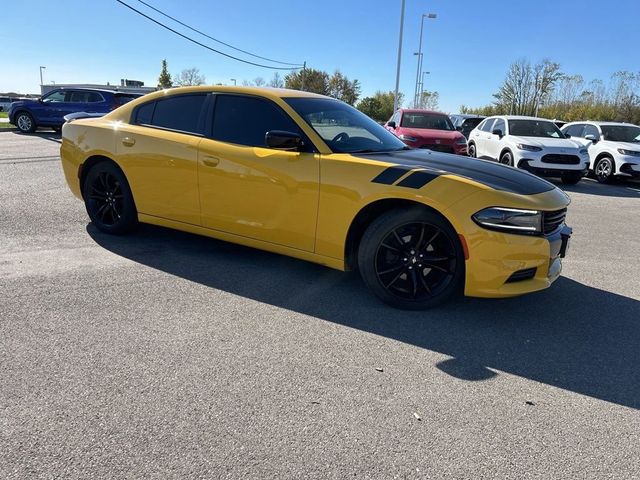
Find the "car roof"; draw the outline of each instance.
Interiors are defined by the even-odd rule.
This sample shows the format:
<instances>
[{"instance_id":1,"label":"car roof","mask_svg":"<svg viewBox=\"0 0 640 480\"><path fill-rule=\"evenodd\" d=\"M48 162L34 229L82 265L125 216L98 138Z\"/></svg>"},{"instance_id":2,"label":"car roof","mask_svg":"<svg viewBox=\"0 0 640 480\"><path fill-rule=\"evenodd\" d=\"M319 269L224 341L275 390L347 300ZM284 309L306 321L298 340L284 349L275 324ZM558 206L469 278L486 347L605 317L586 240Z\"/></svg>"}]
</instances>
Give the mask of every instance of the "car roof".
<instances>
[{"instance_id":1,"label":"car roof","mask_svg":"<svg viewBox=\"0 0 640 480\"><path fill-rule=\"evenodd\" d=\"M314 93L303 91L282 88L260 87L234 86L217 86L211 85L209 86L173 87L168 89L164 89L147 94L145 98L149 99L168 95L188 93L214 92L225 93L238 93L255 94L269 98L277 97L280 98L323 98L325 99L330 97Z\"/></svg>"},{"instance_id":2,"label":"car roof","mask_svg":"<svg viewBox=\"0 0 640 480\"><path fill-rule=\"evenodd\" d=\"M606 125L615 126L637 126L637 125L630 123L622 122L600 121L587 120L584 120L580 121L574 121L567 125L579 124L583 124L588 123L600 126L608 126Z\"/></svg>"},{"instance_id":3,"label":"car roof","mask_svg":"<svg viewBox=\"0 0 640 480\"><path fill-rule=\"evenodd\" d=\"M46 93L50 93L54 91L88 91L114 94L119 93L132 93L130 92L124 92L116 90L108 89L95 88L79 87L61 87L59 88L55 88Z\"/></svg>"},{"instance_id":4,"label":"car roof","mask_svg":"<svg viewBox=\"0 0 640 480\"><path fill-rule=\"evenodd\" d=\"M416 109L402 108L398 110L404 113L424 113L438 115L442 115L446 116L448 115L442 112L424 109Z\"/></svg>"},{"instance_id":5,"label":"car roof","mask_svg":"<svg viewBox=\"0 0 640 480\"><path fill-rule=\"evenodd\" d=\"M465 119L476 118L487 118L487 117L483 115L469 114L452 114L449 116L453 116L460 117Z\"/></svg>"},{"instance_id":6,"label":"car roof","mask_svg":"<svg viewBox=\"0 0 640 480\"><path fill-rule=\"evenodd\" d=\"M554 121L546 118L529 116L509 115L495 115L488 118L503 118L507 120L540 120L544 121L553 122Z\"/></svg>"}]
</instances>

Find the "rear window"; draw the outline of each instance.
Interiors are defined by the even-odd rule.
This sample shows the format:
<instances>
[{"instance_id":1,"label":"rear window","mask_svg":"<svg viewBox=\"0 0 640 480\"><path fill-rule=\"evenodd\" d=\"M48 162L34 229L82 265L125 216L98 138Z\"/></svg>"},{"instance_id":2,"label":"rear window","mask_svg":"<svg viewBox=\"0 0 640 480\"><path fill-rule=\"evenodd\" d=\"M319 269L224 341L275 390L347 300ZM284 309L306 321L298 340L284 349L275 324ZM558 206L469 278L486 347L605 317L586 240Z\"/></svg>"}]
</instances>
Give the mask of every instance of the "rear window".
<instances>
[{"instance_id":1,"label":"rear window","mask_svg":"<svg viewBox=\"0 0 640 480\"><path fill-rule=\"evenodd\" d=\"M114 101L116 105L120 106L125 104L132 100L136 99L136 98L140 97L140 95L130 94L115 94L114 97Z\"/></svg>"},{"instance_id":2,"label":"rear window","mask_svg":"<svg viewBox=\"0 0 640 480\"><path fill-rule=\"evenodd\" d=\"M189 133L202 134L204 129L203 124L203 109L207 96L206 94L196 94L194 95L187 95L173 96L144 104L136 109L134 123L144 125L152 126Z\"/></svg>"}]
</instances>

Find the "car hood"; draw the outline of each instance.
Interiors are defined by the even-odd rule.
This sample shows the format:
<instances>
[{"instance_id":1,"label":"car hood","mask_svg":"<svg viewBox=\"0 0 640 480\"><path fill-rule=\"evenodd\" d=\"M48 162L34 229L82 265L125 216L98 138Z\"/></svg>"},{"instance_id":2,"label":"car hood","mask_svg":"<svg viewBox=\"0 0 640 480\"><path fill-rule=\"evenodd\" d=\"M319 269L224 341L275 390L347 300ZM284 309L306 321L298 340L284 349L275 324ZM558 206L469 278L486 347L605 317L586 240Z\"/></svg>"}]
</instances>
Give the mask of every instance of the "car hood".
<instances>
[{"instance_id":1,"label":"car hood","mask_svg":"<svg viewBox=\"0 0 640 480\"><path fill-rule=\"evenodd\" d=\"M640 151L640 143L628 142L621 142L605 140L601 141L609 144L614 147L626 150L631 150ZM590 140L589 143L591 143Z\"/></svg>"},{"instance_id":2,"label":"car hood","mask_svg":"<svg viewBox=\"0 0 640 480\"><path fill-rule=\"evenodd\" d=\"M406 135L413 136L417 138L424 139L439 139L447 141L448 143L452 143L456 140L460 138L464 138L460 132L456 131L451 131L431 129L421 129L401 127L401 134Z\"/></svg>"},{"instance_id":3,"label":"car hood","mask_svg":"<svg viewBox=\"0 0 640 480\"><path fill-rule=\"evenodd\" d=\"M509 139L516 143L521 143L542 148L548 147L561 148L579 148L584 146L576 140L563 138L542 138L538 137L516 136L510 136Z\"/></svg>"},{"instance_id":4,"label":"car hood","mask_svg":"<svg viewBox=\"0 0 640 480\"><path fill-rule=\"evenodd\" d=\"M550 191L556 188L553 184L525 171L493 162L457 155L443 153L420 149L388 152L357 154L363 158L373 159L394 164L394 166L425 169L431 175L436 176L449 174L470 179L494 189L522 195L532 195Z\"/></svg>"},{"instance_id":5,"label":"car hood","mask_svg":"<svg viewBox=\"0 0 640 480\"><path fill-rule=\"evenodd\" d=\"M21 100L23 101L12 102L11 104L11 108L21 107L24 106L28 106L38 104L39 102L35 100Z\"/></svg>"}]
</instances>

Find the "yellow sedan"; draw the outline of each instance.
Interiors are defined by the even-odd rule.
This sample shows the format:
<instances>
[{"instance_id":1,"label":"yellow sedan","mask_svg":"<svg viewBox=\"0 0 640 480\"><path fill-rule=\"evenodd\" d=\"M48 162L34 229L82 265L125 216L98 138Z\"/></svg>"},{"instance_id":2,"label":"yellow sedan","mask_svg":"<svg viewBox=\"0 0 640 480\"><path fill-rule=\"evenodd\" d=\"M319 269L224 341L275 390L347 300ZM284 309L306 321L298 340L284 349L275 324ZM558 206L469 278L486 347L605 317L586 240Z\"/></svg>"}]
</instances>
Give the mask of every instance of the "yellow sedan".
<instances>
[{"instance_id":1,"label":"yellow sedan","mask_svg":"<svg viewBox=\"0 0 640 480\"><path fill-rule=\"evenodd\" d=\"M187 87L154 92L99 118L73 120L63 125L61 155L63 170L72 193L84 200L90 220L103 232L120 235L130 231L140 222L191 232L319 263L340 270L358 269L366 285L382 300L399 308L416 309L429 308L458 293L482 297L509 297L547 288L559 275L571 232L564 222L569 198L553 185L524 171L494 163L422 149L414 151L363 113L337 100L300 91L238 87Z\"/></svg>"}]
</instances>

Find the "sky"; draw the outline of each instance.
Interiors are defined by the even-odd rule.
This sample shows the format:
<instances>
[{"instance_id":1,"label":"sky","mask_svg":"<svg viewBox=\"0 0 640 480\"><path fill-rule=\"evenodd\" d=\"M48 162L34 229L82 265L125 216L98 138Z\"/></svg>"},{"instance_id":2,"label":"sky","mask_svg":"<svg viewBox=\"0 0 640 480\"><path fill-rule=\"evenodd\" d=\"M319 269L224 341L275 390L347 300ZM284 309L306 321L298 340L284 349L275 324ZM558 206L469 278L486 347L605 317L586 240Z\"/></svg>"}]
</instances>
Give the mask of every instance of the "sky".
<instances>
[{"instance_id":1,"label":"sky","mask_svg":"<svg viewBox=\"0 0 640 480\"><path fill-rule=\"evenodd\" d=\"M426 89L440 92L440 110L454 114L461 105L480 106L490 103L511 62L523 57L535 62L547 58L560 63L562 72L582 75L587 81L598 78L607 82L612 73L621 70L640 71L640 0L532 0L406 0L405 18L401 62L400 91L412 99L416 76L421 14L436 13L438 18L425 20L423 44ZM232 84L231 80L271 79L274 71L231 60L180 38L112 0L23 0L3 2L3 26L0 30L0 92L40 93L40 66L45 66L43 83L119 83L121 78L141 80L147 85L156 86L162 59L166 58L171 74L196 66L210 83ZM401 0L208 0L144 0L151 5L209 35L247 51L284 62L299 63L330 72L338 69L347 77L361 81L363 98L378 90L389 91L395 88ZM123 1L216 49L260 63L258 59L234 51L176 25L134 0Z\"/></svg>"}]
</instances>

